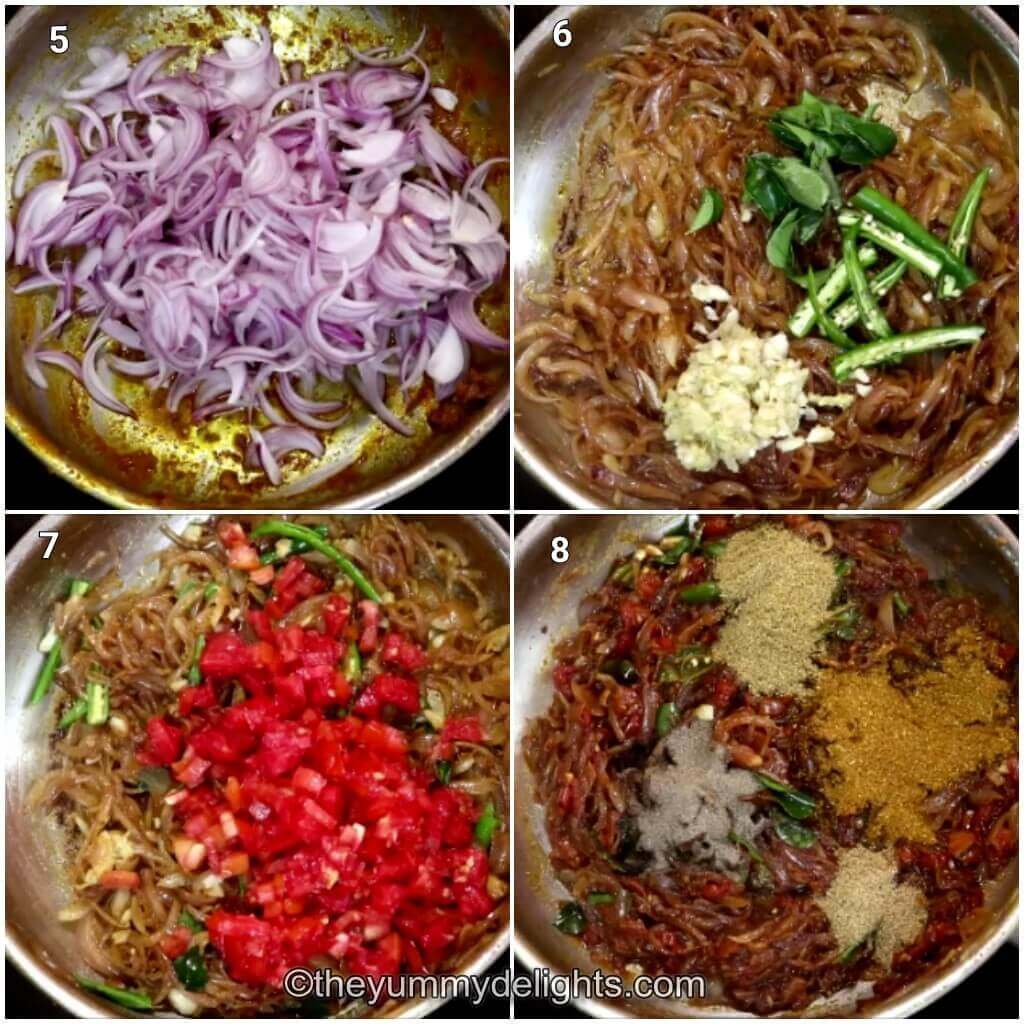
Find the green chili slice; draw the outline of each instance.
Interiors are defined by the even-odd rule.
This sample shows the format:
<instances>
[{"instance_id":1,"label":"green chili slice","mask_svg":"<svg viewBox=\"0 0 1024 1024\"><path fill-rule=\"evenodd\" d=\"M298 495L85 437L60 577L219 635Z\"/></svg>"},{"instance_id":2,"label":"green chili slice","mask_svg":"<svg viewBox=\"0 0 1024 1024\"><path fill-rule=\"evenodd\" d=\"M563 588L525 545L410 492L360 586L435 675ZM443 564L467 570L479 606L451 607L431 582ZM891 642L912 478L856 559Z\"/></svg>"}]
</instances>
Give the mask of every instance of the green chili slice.
<instances>
[{"instance_id":1,"label":"green chili slice","mask_svg":"<svg viewBox=\"0 0 1024 1024\"><path fill-rule=\"evenodd\" d=\"M981 203L981 197L990 173L990 167L985 167L977 175L969 188L956 213L950 229L947 245L950 251L956 258L966 261L967 252L974 225ZM944 273L940 279L937 293L939 298L949 299L958 296L962 290L952 276Z\"/></svg>"},{"instance_id":2,"label":"green chili slice","mask_svg":"<svg viewBox=\"0 0 1024 1024\"><path fill-rule=\"evenodd\" d=\"M86 695L87 708L86 713L86 723L92 725L104 725L108 719L110 706L109 701L109 689L106 683L98 680L91 680L87 682Z\"/></svg>"},{"instance_id":3,"label":"green chili slice","mask_svg":"<svg viewBox=\"0 0 1024 1024\"><path fill-rule=\"evenodd\" d=\"M197 947L192 947L173 961L174 970L178 978L188 990L193 991L201 990L208 982L208 972L202 951Z\"/></svg>"},{"instance_id":4,"label":"green chili slice","mask_svg":"<svg viewBox=\"0 0 1024 1024\"><path fill-rule=\"evenodd\" d=\"M717 583L710 580L683 588L679 593L679 599L684 602L690 604L706 603L718 599L720 595L720 589Z\"/></svg>"},{"instance_id":5,"label":"green chili slice","mask_svg":"<svg viewBox=\"0 0 1024 1024\"><path fill-rule=\"evenodd\" d=\"M985 326L961 324L923 330L918 332L896 335L846 350L834 360L831 367L834 378L838 381L846 380L857 368L872 365L935 349L974 344L985 334Z\"/></svg>"},{"instance_id":6,"label":"green chili slice","mask_svg":"<svg viewBox=\"0 0 1024 1024\"><path fill-rule=\"evenodd\" d=\"M484 848L489 848L494 834L497 829L499 822L493 803L488 802L476 824L474 833L477 844Z\"/></svg>"},{"instance_id":7,"label":"green chili slice","mask_svg":"<svg viewBox=\"0 0 1024 1024\"><path fill-rule=\"evenodd\" d=\"M61 663L61 644L59 639L56 639L47 654L30 696L28 703L30 706L39 703L48 693L52 686L57 671Z\"/></svg>"},{"instance_id":8,"label":"green chili slice","mask_svg":"<svg viewBox=\"0 0 1024 1024\"><path fill-rule=\"evenodd\" d=\"M873 188L865 185L852 197L851 204L901 234L908 240L938 260L961 288L965 288L977 281L977 276L944 244L899 205Z\"/></svg>"},{"instance_id":9,"label":"green chili slice","mask_svg":"<svg viewBox=\"0 0 1024 1024\"><path fill-rule=\"evenodd\" d=\"M297 524L280 520L268 520L258 525L252 532L252 537L267 536L280 536L307 543L309 547L320 552L335 562L365 596L377 603L381 603L381 597L367 578L349 559L321 537L316 531Z\"/></svg>"},{"instance_id":10,"label":"green chili slice","mask_svg":"<svg viewBox=\"0 0 1024 1024\"><path fill-rule=\"evenodd\" d=\"M866 329L873 337L882 338L890 336L893 332L870 289L867 277L857 251L857 225L852 225L842 229L842 252L853 295L858 307L861 319Z\"/></svg>"},{"instance_id":11,"label":"green chili slice","mask_svg":"<svg viewBox=\"0 0 1024 1024\"><path fill-rule=\"evenodd\" d=\"M71 705L58 722L58 729L66 729L75 722L85 718L88 708L87 700L83 697L78 699Z\"/></svg>"},{"instance_id":12,"label":"green chili slice","mask_svg":"<svg viewBox=\"0 0 1024 1024\"><path fill-rule=\"evenodd\" d=\"M655 723L657 733L659 737L664 737L673 730L678 723L680 715L678 708L674 701L662 704L657 711Z\"/></svg>"},{"instance_id":13,"label":"green chili slice","mask_svg":"<svg viewBox=\"0 0 1024 1024\"><path fill-rule=\"evenodd\" d=\"M76 976L77 983L84 989L101 995L113 1002L126 1008L140 1010L148 1010L154 1008L151 998L146 994L137 990L131 990L105 984L83 976Z\"/></svg>"},{"instance_id":14,"label":"green chili slice","mask_svg":"<svg viewBox=\"0 0 1024 1024\"><path fill-rule=\"evenodd\" d=\"M354 682L360 679L362 674L362 659L356 643L353 640L349 645L344 661L343 667L343 671L346 677L350 682Z\"/></svg>"},{"instance_id":15,"label":"green chili slice","mask_svg":"<svg viewBox=\"0 0 1024 1024\"><path fill-rule=\"evenodd\" d=\"M197 686L202 682L201 678L200 659L206 644L206 635L201 635L197 640L194 648L193 657L187 676L189 684L193 686Z\"/></svg>"}]
</instances>

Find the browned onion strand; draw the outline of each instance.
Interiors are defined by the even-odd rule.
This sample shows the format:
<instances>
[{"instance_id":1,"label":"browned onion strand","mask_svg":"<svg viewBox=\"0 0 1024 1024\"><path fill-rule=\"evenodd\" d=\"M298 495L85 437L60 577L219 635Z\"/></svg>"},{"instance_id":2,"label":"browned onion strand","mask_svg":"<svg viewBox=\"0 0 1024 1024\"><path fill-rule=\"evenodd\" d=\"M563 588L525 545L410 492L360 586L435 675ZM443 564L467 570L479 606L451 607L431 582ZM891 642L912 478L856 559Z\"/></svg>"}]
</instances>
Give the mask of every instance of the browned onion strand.
<instances>
[{"instance_id":1,"label":"browned onion strand","mask_svg":"<svg viewBox=\"0 0 1024 1024\"><path fill-rule=\"evenodd\" d=\"M219 900L185 875L174 858L171 839L181 829L161 797L138 791L139 766L134 753L145 736L145 722L178 700L167 684L188 671L199 636L244 621L245 608L262 593L243 574L229 568L212 522L196 541L165 531L175 544L161 553L155 576L143 586L109 573L84 596L57 606L54 623L65 655L53 701L57 718L86 690L87 677L99 671L109 683L111 713L128 723L125 734L79 722L53 737L53 769L38 782L32 794L33 805L53 811L68 831L68 874L74 893L75 926L86 962L112 982L146 990L158 1006L180 982L157 942L178 923L182 910L190 907L203 917ZM384 516L346 518L305 516L296 520L307 525L327 523L330 542L355 561L387 599L383 607L387 620L427 648L431 654L424 685L442 694L446 715L478 714L485 738L482 744L457 742L451 782L484 803L493 802L501 823L491 843L490 869L500 879L508 876L508 627L499 621L482 574L455 538L421 523ZM241 984L227 976L218 956L208 956L209 982L201 991L188 993L204 1015L236 1017L280 1011L281 993ZM127 832L137 853L133 865L142 883L131 899L86 882L91 846L107 827ZM499 900L491 916L465 926L449 959L455 968L488 936L508 922L507 901ZM427 737L417 734L411 750L426 763ZM208 600L203 592L209 583L221 584ZM305 603L307 613L316 613L318 596ZM333 576L333 563L318 566Z\"/></svg>"},{"instance_id":2,"label":"browned onion strand","mask_svg":"<svg viewBox=\"0 0 1024 1024\"><path fill-rule=\"evenodd\" d=\"M617 503L711 507L823 507L861 503L871 490L889 502L903 499L930 479L951 477L1017 415L1018 172L1014 128L975 85L990 85L991 69L976 60L971 82L950 82L943 63L908 23L878 13L835 7L711 7L703 14L683 11L667 15L658 30L602 61L611 79L588 119L556 249L554 285L532 297L542 312L518 332L516 382L524 403L543 405L571 439L562 468ZM770 445L733 474L720 466L708 474L687 471L663 436L659 410L645 396L645 379L663 395L685 366L687 354L703 342L688 286L702 276L727 288L744 324L763 335L780 331L804 294L766 261L766 223L759 214L743 222L740 205L746 158L757 151L783 152L765 123L772 110L798 102L803 89L851 109L864 110L863 83L879 76L908 88L941 88L949 104L918 121L887 158L840 175L845 196L868 184L894 199L943 238L974 175L985 164L992 169L968 254L981 282L952 304L934 300L935 283L912 271L882 300L892 330L903 333L951 322L982 322L986 335L975 347L913 358L884 370L881 383L846 410L822 412L822 422L835 430L834 441L783 453ZM794 342L791 353L809 367L817 391L834 391L828 364L834 348L818 339ZM704 187L716 188L726 201L717 229L685 234ZM840 259L838 232L828 230L805 255L820 267ZM664 221L664 234L650 231L646 217L655 203Z\"/></svg>"}]
</instances>

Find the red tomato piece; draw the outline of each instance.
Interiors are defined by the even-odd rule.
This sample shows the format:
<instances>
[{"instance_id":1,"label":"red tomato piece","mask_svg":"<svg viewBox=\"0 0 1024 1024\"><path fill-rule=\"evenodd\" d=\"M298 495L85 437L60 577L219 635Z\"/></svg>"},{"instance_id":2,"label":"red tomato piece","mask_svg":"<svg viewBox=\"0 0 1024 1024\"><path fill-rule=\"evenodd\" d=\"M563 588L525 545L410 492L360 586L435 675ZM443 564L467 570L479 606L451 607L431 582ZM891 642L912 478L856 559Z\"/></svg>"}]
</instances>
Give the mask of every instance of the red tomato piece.
<instances>
[{"instance_id":1,"label":"red tomato piece","mask_svg":"<svg viewBox=\"0 0 1024 1024\"><path fill-rule=\"evenodd\" d=\"M184 744L184 731L173 725L162 717L153 717L146 724L147 739L143 747L136 755L140 763L156 766L169 766L180 757Z\"/></svg>"}]
</instances>

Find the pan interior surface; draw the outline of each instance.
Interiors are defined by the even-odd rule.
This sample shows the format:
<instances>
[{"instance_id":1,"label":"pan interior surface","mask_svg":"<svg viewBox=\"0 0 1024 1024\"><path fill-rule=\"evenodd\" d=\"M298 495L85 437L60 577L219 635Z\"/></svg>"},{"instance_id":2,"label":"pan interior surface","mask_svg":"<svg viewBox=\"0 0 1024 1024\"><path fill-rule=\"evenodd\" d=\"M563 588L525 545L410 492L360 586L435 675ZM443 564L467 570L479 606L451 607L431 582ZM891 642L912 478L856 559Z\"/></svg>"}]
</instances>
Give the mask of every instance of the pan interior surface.
<instances>
[{"instance_id":1,"label":"pan interior surface","mask_svg":"<svg viewBox=\"0 0 1024 1024\"><path fill-rule=\"evenodd\" d=\"M512 250L517 332L542 314L542 308L530 298L531 292L542 294L552 281L555 247L560 237L566 200L572 188L583 128L597 95L607 82L599 62L642 32L654 32L666 13L694 5L582 6L557 8L517 49L515 72L516 106L515 139L516 243ZM981 54L978 87L992 100L1004 90L1013 109L1013 128L1017 123L1018 57L1016 36L990 7L935 7L883 5L878 9L920 28L955 77L966 79L971 73L971 54ZM608 493L595 487L574 461L567 434L549 403L534 402L517 389L514 438L518 459L537 479L569 506L584 509L607 507ZM892 499L868 492L863 507L940 509L987 472L1008 451L1018 436L1018 416L1004 416L984 449L950 473L921 481L912 489ZM554 41L554 26L564 20L572 37L571 48L560 48ZM657 509L665 502L624 497L623 506ZM516 358L529 346L527 341L516 351Z\"/></svg>"},{"instance_id":2,"label":"pan interior surface","mask_svg":"<svg viewBox=\"0 0 1024 1024\"><path fill-rule=\"evenodd\" d=\"M516 539L515 578L530 580L529 587L516 586L514 650L515 683L511 713L515 785L514 874L516 950L528 965L568 975L575 969L590 975L598 968L582 943L552 925L562 902L570 897L549 863L544 810L535 800L533 777L523 757L522 740L528 721L545 713L554 694L551 679L553 645L579 628L579 603L601 586L613 561L647 538L661 535L680 520L678 515L582 515L538 516ZM1018 549L1016 539L996 516L922 515L902 518L906 545L936 575L940 570L980 595L1007 623L1018 623ZM889 997L857 1010L848 993L841 993L791 1015L805 1017L906 1017L917 1013L956 986L1015 933L1018 898L1018 863L1017 859L986 889L986 907L991 911L980 930L944 963ZM731 1007L661 999L593 999L576 1000L582 1010L597 1017L726 1018L749 1016ZM567 539L571 560L564 566L551 562L552 543L558 536Z\"/></svg>"},{"instance_id":3,"label":"pan interior surface","mask_svg":"<svg viewBox=\"0 0 1024 1024\"><path fill-rule=\"evenodd\" d=\"M187 515L65 516L41 519L10 553L6 565L7 630L5 648L7 679L4 725L6 836L6 928L9 955L28 978L71 1013L82 1018L135 1016L78 988L72 976L89 972L75 929L59 922L58 913L72 902L75 896L67 881L68 850L65 833L45 810L29 808L30 792L49 764L53 718L45 703L29 709L25 706L41 662L37 644L49 626L50 609L65 593L68 578L96 578L115 568L130 586L152 574L155 556L171 543L160 527L181 533L196 517ZM480 590L491 600L496 617L509 618L508 537L489 517L466 515L424 516L433 532L452 538L479 572ZM481 938L452 969L470 975L484 972L508 946L508 927ZM441 1001L410 1001L391 1008L388 1017L422 1017L441 1006ZM47 540L36 535L39 530L59 530L59 539L51 559L42 559Z\"/></svg>"},{"instance_id":4,"label":"pan interior surface","mask_svg":"<svg viewBox=\"0 0 1024 1024\"><path fill-rule=\"evenodd\" d=\"M118 378L116 392L136 415L125 417L101 408L61 370L47 368L48 389L40 389L26 377L20 356L27 341L52 319L53 299L47 291L15 296L11 289L25 272L11 270L7 276L7 425L24 444L73 485L117 506L225 508L368 506L390 500L428 478L483 437L507 409L507 354L474 349L473 366L485 375L493 392L483 407L469 413L452 430L436 430L428 419L437 402L425 384L413 389L406 399L394 385L387 388L386 403L413 431L405 438L384 425L346 384L319 383L314 398L342 402L343 424L323 436L326 452L319 460L300 452L288 457L279 486L243 462L249 427L242 412L193 424L188 401L173 415L164 407L165 391L152 392L141 382ZM61 8L70 45L67 55L56 56L48 50L50 8L24 8L7 29L6 171L8 184L21 157L44 144L46 118L60 107L59 93L86 72L86 48L99 44L125 50L133 62L160 45L185 45L190 52L178 62L190 67L229 34L252 34L259 24L268 27L281 65L300 60L309 74L346 65L349 48L406 48L426 29L422 53L435 83L454 91L460 100L453 113L437 109L433 122L475 163L508 155L508 20L498 9L383 6L324 7L142 6ZM501 337L509 336L507 277L479 298L480 319ZM79 357L93 318L75 317L62 333L67 350ZM508 224L509 178L496 173L488 190Z\"/></svg>"}]
</instances>

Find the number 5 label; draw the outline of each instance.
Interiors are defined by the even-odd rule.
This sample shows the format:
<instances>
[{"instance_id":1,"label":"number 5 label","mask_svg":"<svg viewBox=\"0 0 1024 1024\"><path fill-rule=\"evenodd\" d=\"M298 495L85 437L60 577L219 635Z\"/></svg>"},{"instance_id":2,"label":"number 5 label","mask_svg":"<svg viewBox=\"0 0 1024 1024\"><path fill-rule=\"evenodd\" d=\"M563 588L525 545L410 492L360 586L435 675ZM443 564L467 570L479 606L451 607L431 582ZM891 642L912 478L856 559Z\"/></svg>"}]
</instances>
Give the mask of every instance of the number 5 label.
<instances>
[{"instance_id":1,"label":"number 5 label","mask_svg":"<svg viewBox=\"0 0 1024 1024\"><path fill-rule=\"evenodd\" d=\"M68 29L68 25L54 25L50 27L50 50L55 54L62 54L68 51L69 47L69 40L65 34Z\"/></svg>"}]
</instances>

